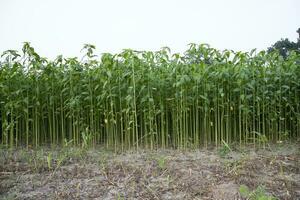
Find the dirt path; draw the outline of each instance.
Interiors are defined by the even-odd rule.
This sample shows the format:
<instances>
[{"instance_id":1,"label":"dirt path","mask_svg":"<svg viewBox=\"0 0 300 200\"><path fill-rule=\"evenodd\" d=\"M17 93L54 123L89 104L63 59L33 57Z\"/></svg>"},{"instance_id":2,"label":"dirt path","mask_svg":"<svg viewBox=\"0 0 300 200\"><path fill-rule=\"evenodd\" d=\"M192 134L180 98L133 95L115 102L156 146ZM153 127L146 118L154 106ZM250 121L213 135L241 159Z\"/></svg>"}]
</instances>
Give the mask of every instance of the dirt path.
<instances>
[{"instance_id":1,"label":"dirt path","mask_svg":"<svg viewBox=\"0 0 300 200\"><path fill-rule=\"evenodd\" d=\"M41 150L30 151L18 150L10 151L1 149L0 166L0 199L124 199L224 199L242 199L239 189L241 185L246 185L252 191L262 189L266 196L271 196L281 199L300 199L300 151L297 145L285 144L287 145L275 146L264 150L238 149L228 153L225 157L221 157L218 150L214 149L208 150L183 151L173 150L145 151L137 153L129 153L115 154L102 150L83 151L79 149Z\"/></svg>"}]
</instances>

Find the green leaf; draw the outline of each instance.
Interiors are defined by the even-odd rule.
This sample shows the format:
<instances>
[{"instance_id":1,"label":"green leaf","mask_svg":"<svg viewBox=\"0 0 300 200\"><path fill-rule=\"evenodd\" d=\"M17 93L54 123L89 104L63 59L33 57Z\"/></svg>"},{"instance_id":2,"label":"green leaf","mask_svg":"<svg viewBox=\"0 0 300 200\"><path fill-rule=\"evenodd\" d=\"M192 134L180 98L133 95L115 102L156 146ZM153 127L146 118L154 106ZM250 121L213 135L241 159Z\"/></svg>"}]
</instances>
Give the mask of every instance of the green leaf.
<instances>
[{"instance_id":1,"label":"green leaf","mask_svg":"<svg viewBox=\"0 0 300 200\"><path fill-rule=\"evenodd\" d=\"M239 187L239 191L243 198L247 198L248 197L250 193L249 189L246 185L242 185Z\"/></svg>"}]
</instances>

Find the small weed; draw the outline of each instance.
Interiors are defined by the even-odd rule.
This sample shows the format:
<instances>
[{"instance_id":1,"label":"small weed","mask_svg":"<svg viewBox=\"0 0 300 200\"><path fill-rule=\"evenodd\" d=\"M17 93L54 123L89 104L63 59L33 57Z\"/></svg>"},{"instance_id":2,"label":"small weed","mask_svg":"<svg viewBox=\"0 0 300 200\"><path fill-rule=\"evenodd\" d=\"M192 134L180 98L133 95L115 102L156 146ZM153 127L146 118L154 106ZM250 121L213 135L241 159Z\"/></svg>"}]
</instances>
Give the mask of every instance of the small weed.
<instances>
[{"instance_id":1,"label":"small weed","mask_svg":"<svg viewBox=\"0 0 300 200\"><path fill-rule=\"evenodd\" d=\"M52 160L52 153L50 152L47 156L47 165L49 170L53 169L52 168L52 164L51 166Z\"/></svg>"},{"instance_id":2,"label":"small weed","mask_svg":"<svg viewBox=\"0 0 300 200\"><path fill-rule=\"evenodd\" d=\"M246 198L250 200L276 200L276 198L272 196L269 196L266 192L263 186L258 186L255 190L251 191L249 189L246 185L241 185L239 189L239 191L242 196L242 197Z\"/></svg>"},{"instance_id":3,"label":"small weed","mask_svg":"<svg viewBox=\"0 0 300 200\"><path fill-rule=\"evenodd\" d=\"M225 157L232 151L229 145L228 146L228 142L227 144L224 140L222 140L223 146L219 149L218 153L220 156L220 157L224 158Z\"/></svg>"},{"instance_id":4,"label":"small weed","mask_svg":"<svg viewBox=\"0 0 300 200\"><path fill-rule=\"evenodd\" d=\"M163 169L161 170L165 169L166 165L166 157L160 156L162 157L158 157L156 160L160 169Z\"/></svg>"},{"instance_id":5,"label":"small weed","mask_svg":"<svg viewBox=\"0 0 300 200\"><path fill-rule=\"evenodd\" d=\"M92 141L92 135L90 131L89 132L88 127L86 130L81 133L82 139L83 140L82 144L82 148L86 148L90 146Z\"/></svg>"},{"instance_id":6,"label":"small weed","mask_svg":"<svg viewBox=\"0 0 300 200\"><path fill-rule=\"evenodd\" d=\"M66 148L70 146L73 142L73 139L68 141L66 140L68 139L64 139L64 142L63 147Z\"/></svg>"},{"instance_id":7,"label":"small weed","mask_svg":"<svg viewBox=\"0 0 300 200\"><path fill-rule=\"evenodd\" d=\"M266 148L266 145L268 141L268 139L266 135L255 131L254 132L257 136L257 141L258 141L260 145L261 143L264 149Z\"/></svg>"}]
</instances>

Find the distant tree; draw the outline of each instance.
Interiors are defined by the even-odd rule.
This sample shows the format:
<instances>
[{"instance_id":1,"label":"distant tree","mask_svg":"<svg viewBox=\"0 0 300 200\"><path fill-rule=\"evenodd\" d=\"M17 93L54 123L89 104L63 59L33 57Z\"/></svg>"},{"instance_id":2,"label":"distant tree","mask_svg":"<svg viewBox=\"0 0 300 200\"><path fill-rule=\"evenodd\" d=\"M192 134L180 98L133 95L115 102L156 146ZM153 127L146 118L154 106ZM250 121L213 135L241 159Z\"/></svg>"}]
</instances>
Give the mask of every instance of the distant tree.
<instances>
[{"instance_id":1,"label":"distant tree","mask_svg":"<svg viewBox=\"0 0 300 200\"><path fill-rule=\"evenodd\" d=\"M268 51L269 53L275 50L278 50L281 55L285 58L288 56L289 52L293 50L299 52L300 54L300 27L297 31L298 35L299 33L299 39L298 37L297 42L293 42L286 38L278 41L270 47L269 46Z\"/></svg>"}]
</instances>

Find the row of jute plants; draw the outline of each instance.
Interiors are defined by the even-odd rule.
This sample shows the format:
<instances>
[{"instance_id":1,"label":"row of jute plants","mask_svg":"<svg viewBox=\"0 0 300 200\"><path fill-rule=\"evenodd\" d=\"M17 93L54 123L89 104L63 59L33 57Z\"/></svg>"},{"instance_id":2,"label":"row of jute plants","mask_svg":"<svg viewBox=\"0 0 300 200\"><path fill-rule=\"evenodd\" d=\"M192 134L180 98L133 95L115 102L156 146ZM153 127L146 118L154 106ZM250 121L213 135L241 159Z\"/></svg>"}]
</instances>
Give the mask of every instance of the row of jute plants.
<instances>
[{"instance_id":1,"label":"row of jute plants","mask_svg":"<svg viewBox=\"0 0 300 200\"><path fill-rule=\"evenodd\" d=\"M155 52L127 50L117 54L106 53L99 56L94 55L95 46L91 45L84 45L82 58L66 58L59 56L53 60L49 60L37 54L29 43L25 43L21 53L11 50L5 51L2 55L0 66L0 88L1 144L8 147L50 145L59 145L66 142L76 145L102 145L114 149L163 148L195 148L212 144L218 146L224 142L228 143L251 144L258 145L266 141L277 141L300 138L300 55L292 51L285 60L276 51L269 54L263 51L235 52L228 50L220 51L203 44L190 44L188 50L181 54L171 54L167 47Z\"/></svg>"}]
</instances>

